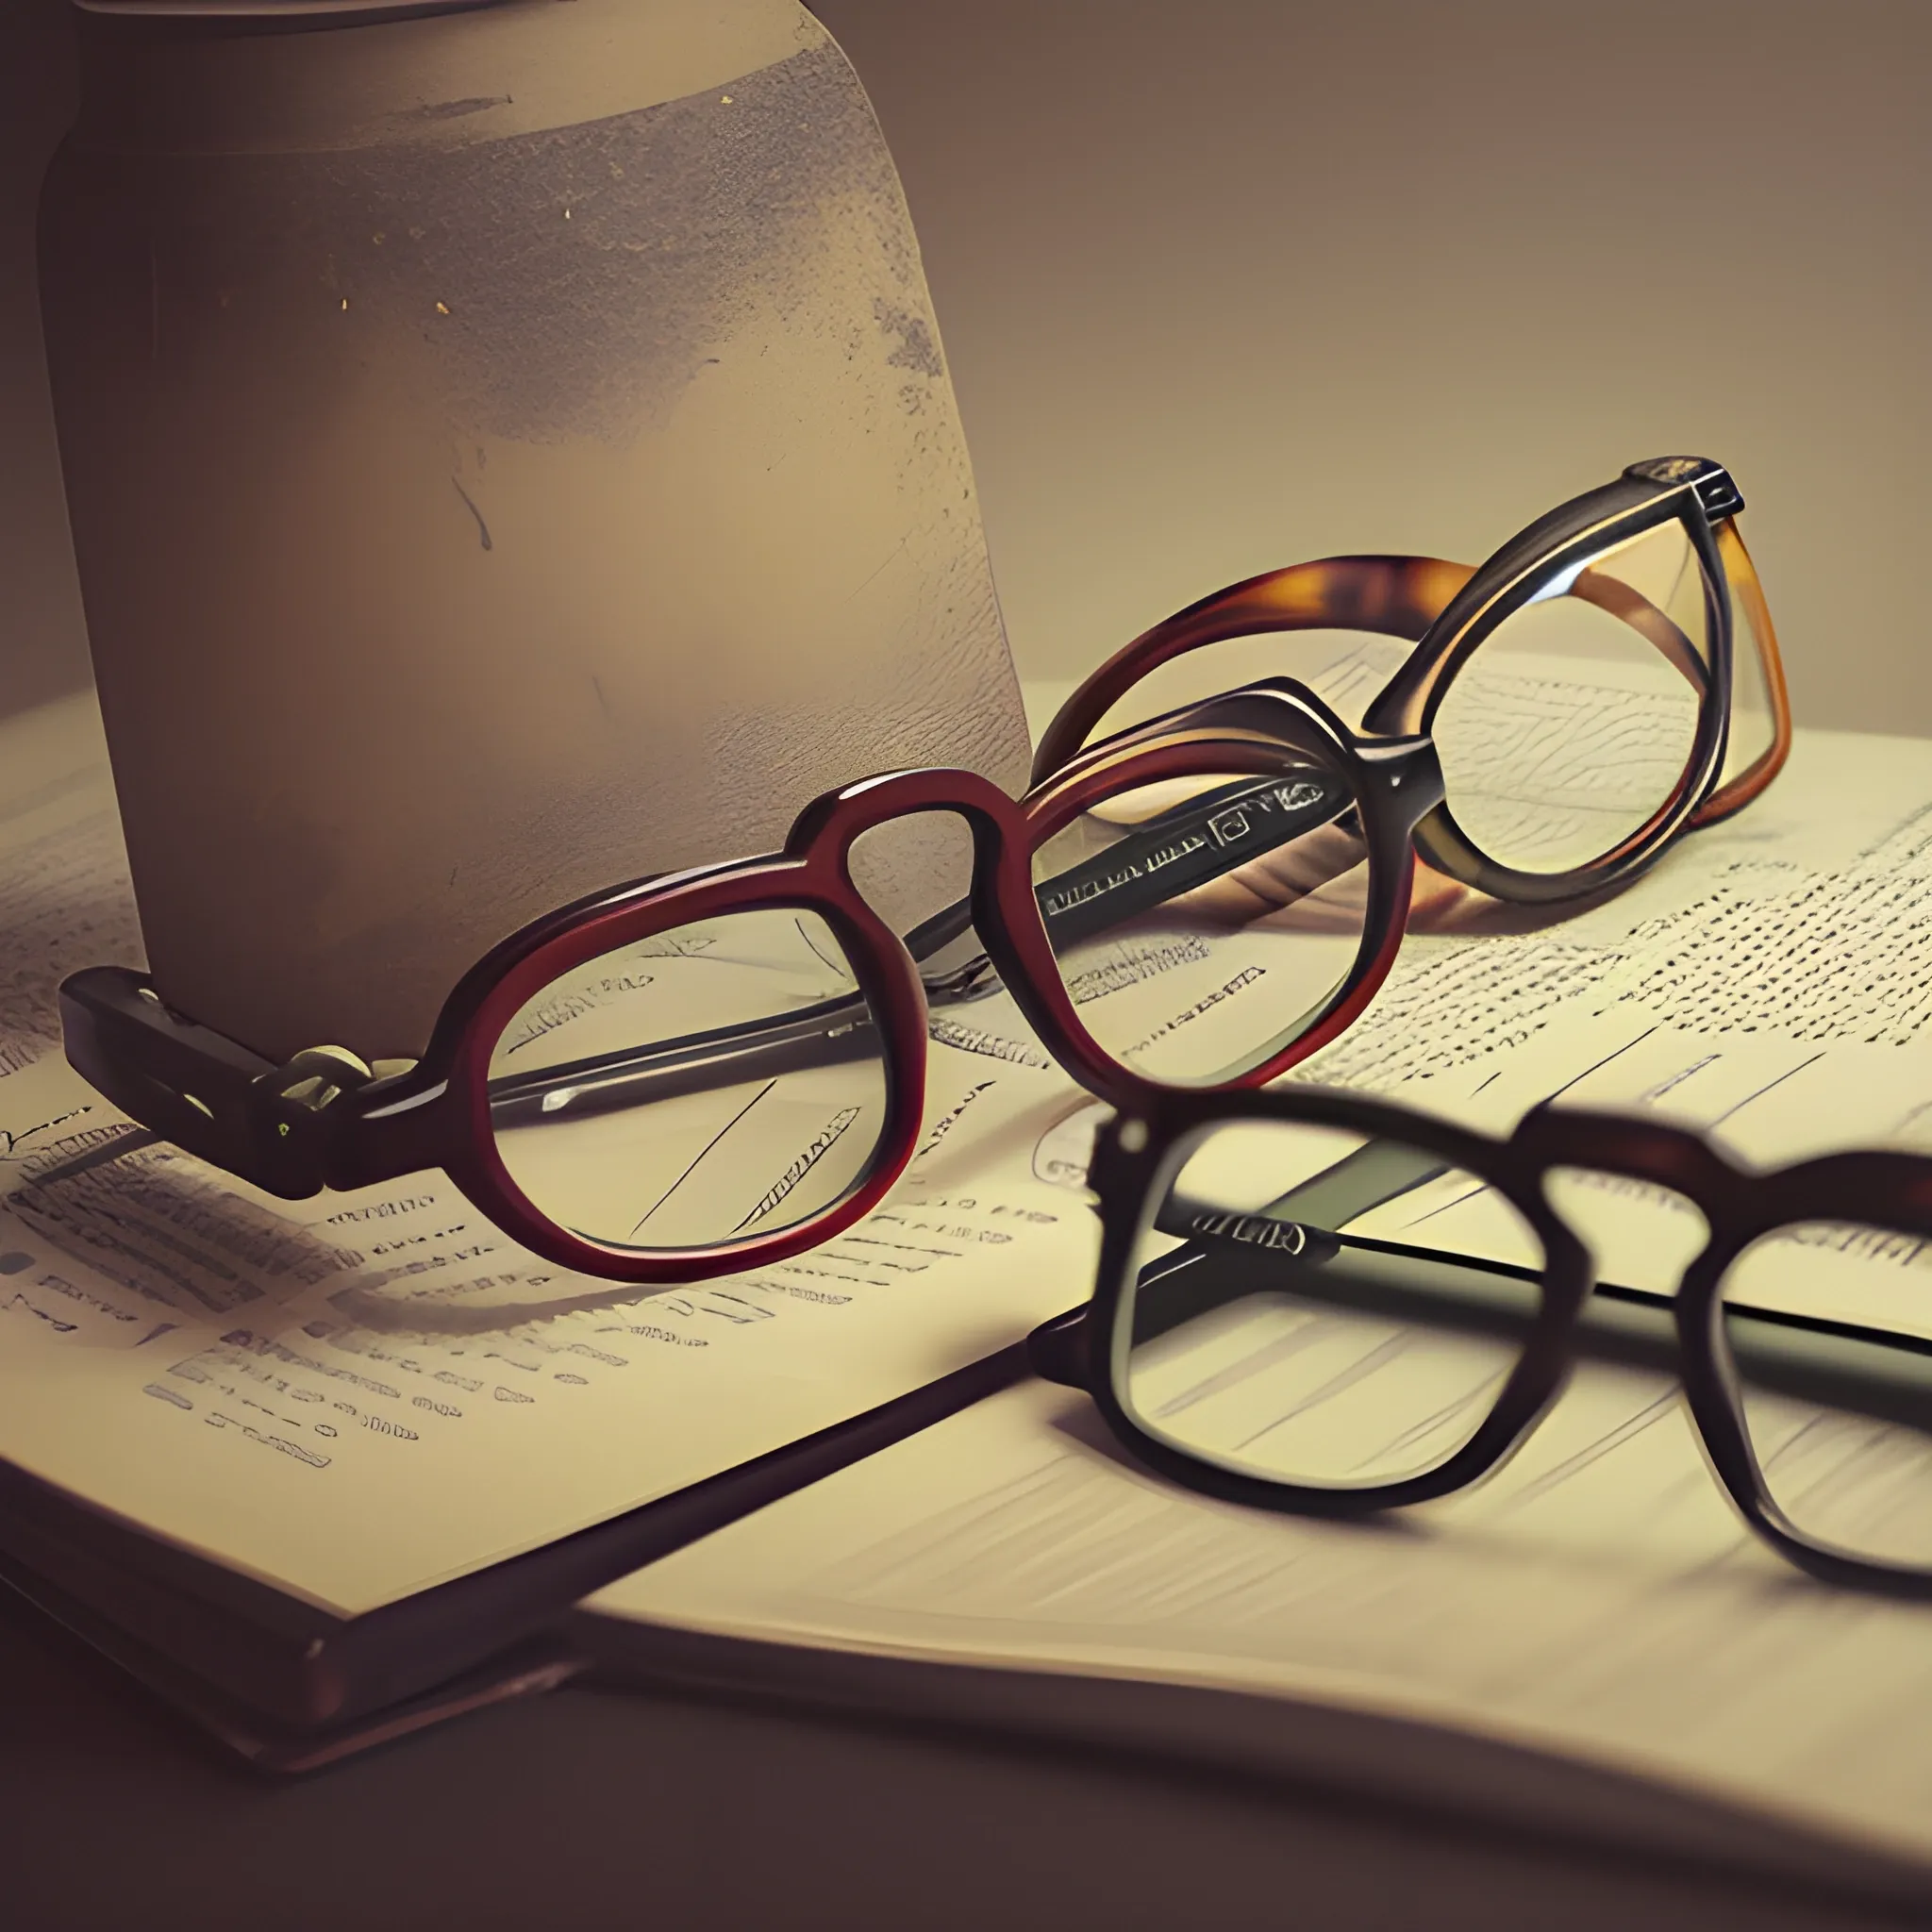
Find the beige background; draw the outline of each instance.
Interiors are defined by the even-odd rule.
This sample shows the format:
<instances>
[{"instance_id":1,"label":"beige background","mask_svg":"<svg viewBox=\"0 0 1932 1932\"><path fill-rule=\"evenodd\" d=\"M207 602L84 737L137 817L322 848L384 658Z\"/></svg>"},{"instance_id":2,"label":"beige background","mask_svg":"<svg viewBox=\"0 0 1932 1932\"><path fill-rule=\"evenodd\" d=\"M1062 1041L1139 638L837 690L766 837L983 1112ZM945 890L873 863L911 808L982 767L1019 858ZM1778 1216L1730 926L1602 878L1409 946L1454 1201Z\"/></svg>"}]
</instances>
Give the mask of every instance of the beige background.
<instances>
[{"instance_id":1,"label":"beige background","mask_svg":"<svg viewBox=\"0 0 1932 1932\"><path fill-rule=\"evenodd\" d=\"M1156 616L1224 581L1302 557L1355 549L1426 551L1473 560L1533 514L1642 456L1690 449L1731 463L1751 503L1744 525L1774 602L1800 723L1932 733L1932 654L1916 591L1926 520L1928 158L1932 127L1932 7L1920 0L1623 0L1613 8L1516 0L820 0L872 92L909 192L970 439L1009 630L1023 675L1071 678ZM62 0L0 1L0 712L81 682L87 670L41 368L30 242L38 173L72 103Z\"/></svg>"}]
</instances>

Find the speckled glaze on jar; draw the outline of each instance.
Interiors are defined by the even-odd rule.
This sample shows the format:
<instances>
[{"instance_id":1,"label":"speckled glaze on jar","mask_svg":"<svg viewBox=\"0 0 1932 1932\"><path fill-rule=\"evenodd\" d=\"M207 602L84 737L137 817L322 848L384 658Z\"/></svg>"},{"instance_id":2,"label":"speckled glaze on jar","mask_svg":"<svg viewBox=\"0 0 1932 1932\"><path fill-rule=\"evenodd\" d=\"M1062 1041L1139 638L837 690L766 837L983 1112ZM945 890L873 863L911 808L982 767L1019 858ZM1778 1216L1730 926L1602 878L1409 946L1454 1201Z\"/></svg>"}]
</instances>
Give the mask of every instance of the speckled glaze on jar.
<instances>
[{"instance_id":1,"label":"speckled glaze on jar","mask_svg":"<svg viewBox=\"0 0 1932 1932\"><path fill-rule=\"evenodd\" d=\"M765 850L816 791L872 771L922 762L969 765L1017 790L1028 753L954 398L898 178L857 77L831 39L794 0L523 0L458 9L230 7L197 15L84 2L84 108L42 192L41 288L66 484L96 672L150 966L170 1003L274 1058L327 1040L372 1058L417 1055L451 981L489 943L546 908L625 877ZM937 826L895 851L874 888L901 928L936 902Z\"/></svg>"}]
</instances>

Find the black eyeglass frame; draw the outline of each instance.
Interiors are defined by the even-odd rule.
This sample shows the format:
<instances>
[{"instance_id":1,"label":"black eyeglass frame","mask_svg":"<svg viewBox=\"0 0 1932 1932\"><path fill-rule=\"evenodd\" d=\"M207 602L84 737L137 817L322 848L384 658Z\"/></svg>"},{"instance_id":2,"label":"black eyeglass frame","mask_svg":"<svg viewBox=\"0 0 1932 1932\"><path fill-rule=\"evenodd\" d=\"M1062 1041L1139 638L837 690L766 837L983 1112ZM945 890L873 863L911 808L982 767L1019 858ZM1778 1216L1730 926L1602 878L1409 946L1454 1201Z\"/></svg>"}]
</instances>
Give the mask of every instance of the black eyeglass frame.
<instances>
[{"instance_id":1,"label":"black eyeglass frame","mask_svg":"<svg viewBox=\"0 0 1932 1932\"><path fill-rule=\"evenodd\" d=\"M1649 867L1679 834L1726 819L1759 795L1782 768L1790 744L1790 720L1780 657L1768 608L1735 521L1745 501L1724 466L1702 457L1666 457L1629 465L1617 479L1556 508L1512 537L1476 569L1438 559L1369 556L1332 558L1265 574L1203 597L1124 646L1069 697L1042 734L1032 772L1036 784L1078 752L1094 724L1143 676L1179 656L1236 637L1316 628L1358 629L1409 641L1415 647L1362 711L1362 728L1371 733L1429 734L1454 679L1496 625L1578 565L1660 525L1681 523L1698 560L1704 590L1707 650L1701 655L1662 613L1634 595L1612 612L1655 641L1698 689L1699 716L1684 770L1659 809L1608 850L1584 863L1546 874L1507 866L1485 854L1455 820L1453 792L1418 828L1417 852L1433 869L1493 898L1520 904L1557 904L1622 883ZM1771 709L1772 743L1743 773L1724 781L1734 687L1733 596L1747 608Z\"/></svg>"},{"instance_id":2,"label":"black eyeglass frame","mask_svg":"<svg viewBox=\"0 0 1932 1932\"><path fill-rule=\"evenodd\" d=\"M1648 1183L1677 1193L1700 1209L1710 1232L1704 1248L1683 1270L1671 1309L1681 1386L1711 1471L1751 1528L1800 1570L1824 1582L1914 1600L1932 1600L1932 1572L1856 1557L1805 1536L1776 1505L1751 1447L1723 1324L1722 1280L1745 1247L1779 1228L1811 1221L1859 1223L1932 1240L1932 1158L1883 1150L1839 1153L1764 1172L1740 1167L1695 1132L1626 1116L1549 1107L1531 1110L1506 1141L1397 1106L1333 1090L1296 1088L1231 1092L1160 1091L1108 1122L1098 1138L1088 1179L1100 1208L1103 1234L1093 1300L1034 1331L1029 1357L1043 1378L1088 1391L1117 1438L1139 1460L1180 1486L1241 1505L1317 1517L1357 1517L1435 1499L1487 1477L1515 1453L1561 1391L1576 1356L1575 1331L1596 1287L1590 1252L1548 1201L1545 1182L1555 1169L1579 1169ZM1490 1414L1467 1443L1436 1468L1396 1483L1336 1490L1269 1481L1183 1453L1141 1426L1117 1394L1128 1346L1136 1257L1187 1160L1213 1129L1243 1121L1322 1126L1419 1148L1496 1190L1543 1244L1541 1307L1522 1339L1522 1354Z\"/></svg>"},{"instance_id":3,"label":"black eyeglass frame","mask_svg":"<svg viewBox=\"0 0 1932 1932\"><path fill-rule=\"evenodd\" d=\"M1457 821L1451 796L1418 829L1418 851L1434 869L1496 898L1522 904L1553 904L1621 881L1652 862L1718 787L1728 741L1734 676L1734 636L1714 522L1743 507L1729 475L1714 465L1667 458L1634 466L1616 481L1550 511L1486 560L1362 715L1366 730L1433 733L1438 714L1457 675L1501 624L1592 558L1672 523L1681 525L1699 564L1708 660L1653 606L1622 615L1645 633L1659 626L1672 635L1652 638L1697 691L1699 717L1677 787L1652 816L1586 865L1544 874L1508 866L1486 855Z\"/></svg>"}]
</instances>

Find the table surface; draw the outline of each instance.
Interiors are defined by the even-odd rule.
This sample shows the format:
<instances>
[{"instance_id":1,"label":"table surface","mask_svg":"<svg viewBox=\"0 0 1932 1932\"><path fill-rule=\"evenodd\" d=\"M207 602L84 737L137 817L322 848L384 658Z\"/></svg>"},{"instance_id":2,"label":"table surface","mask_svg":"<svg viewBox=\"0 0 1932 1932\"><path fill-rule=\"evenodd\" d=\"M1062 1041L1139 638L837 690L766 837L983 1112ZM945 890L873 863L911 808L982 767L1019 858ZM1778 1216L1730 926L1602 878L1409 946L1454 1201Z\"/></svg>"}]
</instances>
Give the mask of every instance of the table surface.
<instances>
[{"instance_id":1,"label":"table surface","mask_svg":"<svg viewBox=\"0 0 1932 1932\"><path fill-rule=\"evenodd\" d=\"M0 1590L0 1844L8 1925L22 1932L184 1923L202 1928L570 1927L636 1923L669 1927L1357 1927L1753 1928L1754 1932L1908 1922L1687 1871L1657 1871L1412 1816L1375 1815L1313 1792L1154 1769L941 1731L808 1718L775 1708L579 1688L477 1715L303 1780L268 1780L224 1757L142 1690L8 1592Z\"/></svg>"}]
</instances>

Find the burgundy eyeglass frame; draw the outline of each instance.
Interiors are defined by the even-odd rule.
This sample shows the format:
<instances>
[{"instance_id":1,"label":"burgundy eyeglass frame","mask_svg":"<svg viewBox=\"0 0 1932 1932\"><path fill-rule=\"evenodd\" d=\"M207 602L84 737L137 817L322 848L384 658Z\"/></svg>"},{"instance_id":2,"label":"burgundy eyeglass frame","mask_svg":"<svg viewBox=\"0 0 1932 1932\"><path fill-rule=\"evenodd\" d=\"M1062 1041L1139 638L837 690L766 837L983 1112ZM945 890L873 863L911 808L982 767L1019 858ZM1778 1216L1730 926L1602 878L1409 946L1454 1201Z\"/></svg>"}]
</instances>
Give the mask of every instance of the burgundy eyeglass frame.
<instances>
[{"instance_id":1,"label":"burgundy eyeglass frame","mask_svg":"<svg viewBox=\"0 0 1932 1932\"><path fill-rule=\"evenodd\" d=\"M72 974L59 991L67 1056L77 1071L143 1126L287 1199L360 1187L440 1168L481 1213L525 1247L557 1265L615 1280L664 1286L774 1264L824 1243L876 1208L914 1154L924 1106L926 996L913 958L852 884L846 857L862 834L907 814L945 810L965 819L974 841L972 924L1016 1005L1056 1059L1081 1086L1115 1106L1136 1104L1159 1088L1102 1051L1082 1024L1056 961L1031 876L1032 854L1091 805L1130 789L1181 779L1305 770L1310 748L1342 767L1353 788L1368 867L1367 915L1355 963L1311 1027L1223 1089L1260 1086L1316 1051L1355 1021L1385 979L1401 943L1414 870L1413 828L1441 797L1441 773L1426 739L1362 740L1308 693L1285 681L1205 703L1096 746L1019 803L973 772L928 769L876 775L819 797L799 814L780 854L625 884L555 910L508 937L468 971L445 1001L422 1060L380 1078L342 1048L310 1048L278 1068L169 1008L140 974L105 966ZM515 1183L496 1148L488 1081L491 1053L513 1014L571 969L671 928L736 912L778 908L817 913L837 936L875 1022L886 1079L887 1113L871 1162L855 1188L817 1217L774 1234L673 1253L636 1252L591 1241L541 1215Z\"/></svg>"}]
</instances>

